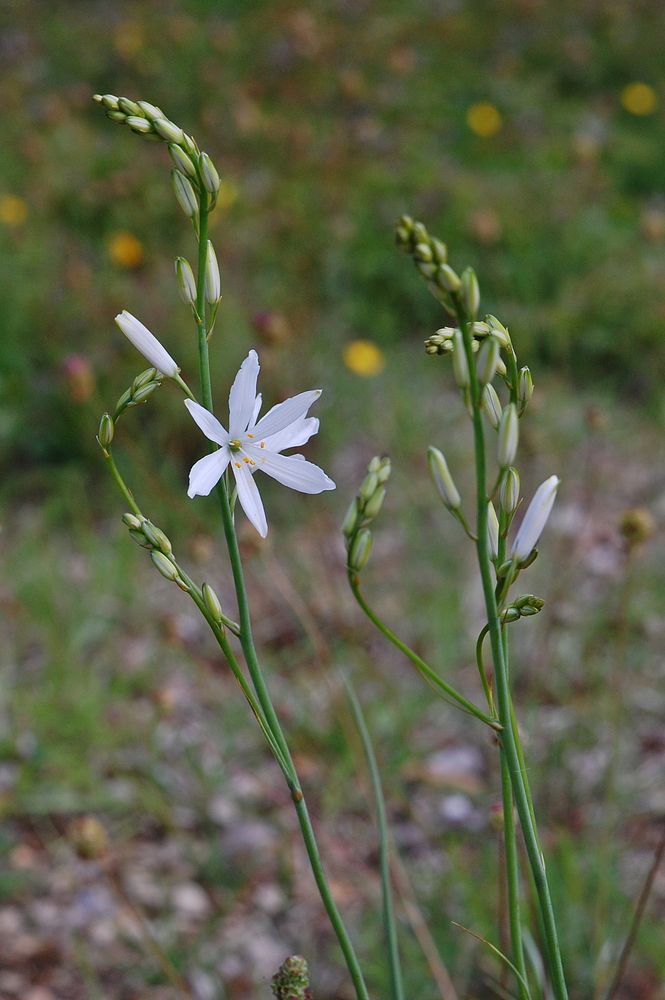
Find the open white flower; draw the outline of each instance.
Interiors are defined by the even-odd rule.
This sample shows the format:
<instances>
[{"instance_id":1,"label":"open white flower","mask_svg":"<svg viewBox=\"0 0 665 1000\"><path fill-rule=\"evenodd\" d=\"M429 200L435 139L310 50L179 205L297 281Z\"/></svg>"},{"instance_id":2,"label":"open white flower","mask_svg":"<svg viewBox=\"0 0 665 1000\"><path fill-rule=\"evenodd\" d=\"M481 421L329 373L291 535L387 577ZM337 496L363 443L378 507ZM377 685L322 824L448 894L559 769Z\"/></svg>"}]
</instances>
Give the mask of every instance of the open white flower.
<instances>
[{"instance_id":1,"label":"open white flower","mask_svg":"<svg viewBox=\"0 0 665 1000\"><path fill-rule=\"evenodd\" d=\"M550 515L556 496L560 480L556 475L552 475L539 486L534 495L525 514L514 540L511 551L511 557L521 562L526 560L536 545Z\"/></svg>"},{"instance_id":2,"label":"open white flower","mask_svg":"<svg viewBox=\"0 0 665 1000\"><path fill-rule=\"evenodd\" d=\"M238 371L229 394L229 432L224 428L215 416L198 403L188 399L184 401L192 417L209 440L219 445L219 449L196 462L190 471L188 496L208 495L230 464L236 480L239 501L250 521L263 538L267 533L267 523L262 501L252 474L261 470L282 484L304 493L314 494L335 488L335 484L320 468L304 459L302 455L285 456L279 453L286 449L302 445L318 431L319 420L305 415L322 393L319 389L301 393L278 404L258 420L262 397L256 393L259 363L256 351L251 350Z\"/></svg>"},{"instance_id":3,"label":"open white flower","mask_svg":"<svg viewBox=\"0 0 665 1000\"><path fill-rule=\"evenodd\" d=\"M181 369L157 339L142 323L126 310L115 317L115 321L123 333L152 366L167 377L174 378Z\"/></svg>"}]
</instances>

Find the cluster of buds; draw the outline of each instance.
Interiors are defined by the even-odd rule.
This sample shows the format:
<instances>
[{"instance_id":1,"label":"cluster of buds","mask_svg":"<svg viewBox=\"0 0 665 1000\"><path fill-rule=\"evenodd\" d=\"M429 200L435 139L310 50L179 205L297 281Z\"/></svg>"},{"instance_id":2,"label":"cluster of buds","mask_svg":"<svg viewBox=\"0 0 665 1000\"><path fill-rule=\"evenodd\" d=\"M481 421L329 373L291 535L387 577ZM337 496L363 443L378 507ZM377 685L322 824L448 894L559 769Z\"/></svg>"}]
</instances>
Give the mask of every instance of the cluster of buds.
<instances>
[{"instance_id":1,"label":"cluster of buds","mask_svg":"<svg viewBox=\"0 0 665 1000\"><path fill-rule=\"evenodd\" d=\"M190 588L181 577L179 570L173 559L173 548L170 540L162 530L146 518L128 512L122 515L122 521L129 530L129 535L136 543L150 552L152 562L155 567L164 578L175 583L185 592L189 592Z\"/></svg>"},{"instance_id":2,"label":"cluster of buds","mask_svg":"<svg viewBox=\"0 0 665 1000\"><path fill-rule=\"evenodd\" d=\"M513 601L504 609L501 615L501 621L506 624L514 622L523 617L531 617L539 613L544 606L544 599L532 595L524 595Z\"/></svg>"},{"instance_id":3,"label":"cluster of buds","mask_svg":"<svg viewBox=\"0 0 665 1000\"><path fill-rule=\"evenodd\" d=\"M113 419L117 420L125 410L145 402L162 383L163 375L156 368L151 367L137 375L130 386L120 397L117 402Z\"/></svg>"},{"instance_id":4,"label":"cluster of buds","mask_svg":"<svg viewBox=\"0 0 665 1000\"><path fill-rule=\"evenodd\" d=\"M448 263L447 247L443 242L431 236L423 223L413 220L409 215L403 215L397 221L395 230L397 243L403 250L411 255L418 270L424 279L430 292L451 314L455 315L454 297L462 301L469 319L476 319L479 303L479 288L474 270L468 267L460 276Z\"/></svg>"},{"instance_id":5,"label":"cluster of buds","mask_svg":"<svg viewBox=\"0 0 665 1000\"><path fill-rule=\"evenodd\" d=\"M356 496L349 507L342 526L342 530L346 540L347 550L347 563L349 570L358 573L366 566L371 552L372 544L372 536L369 526L376 517L382 508L386 493L385 484L391 475L391 463L389 458L376 456L369 463L367 473Z\"/></svg>"},{"instance_id":6,"label":"cluster of buds","mask_svg":"<svg viewBox=\"0 0 665 1000\"><path fill-rule=\"evenodd\" d=\"M201 152L195 140L166 116L160 108L146 101L133 101L128 98L107 94L94 96L94 100L104 108L109 119L119 124L127 125L133 132L151 140L165 142L174 165L173 180L176 197L184 212L196 225L199 207L196 191L200 193L207 192L211 199L210 208L214 206L220 186L220 176L208 153Z\"/></svg>"},{"instance_id":7,"label":"cluster of buds","mask_svg":"<svg viewBox=\"0 0 665 1000\"><path fill-rule=\"evenodd\" d=\"M271 983L272 993L276 1000L312 1000L312 995L309 985L309 972L307 962L302 956L295 955L287 958L282 964L277 972L272 978Z\"/></svg>"}]
</instances>

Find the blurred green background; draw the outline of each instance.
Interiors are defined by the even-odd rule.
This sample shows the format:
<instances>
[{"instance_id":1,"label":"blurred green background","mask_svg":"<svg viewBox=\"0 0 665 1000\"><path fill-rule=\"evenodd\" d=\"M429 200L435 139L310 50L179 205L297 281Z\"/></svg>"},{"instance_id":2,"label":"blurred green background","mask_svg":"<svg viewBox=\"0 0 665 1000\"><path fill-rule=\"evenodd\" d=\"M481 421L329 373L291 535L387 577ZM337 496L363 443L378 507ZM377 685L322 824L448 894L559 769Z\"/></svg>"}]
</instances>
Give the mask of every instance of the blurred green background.
<instances>
[{"instance_id":1,"label":"blurred green background","mask_svg":"<svg viewBox=\"0 0 665 1000\"><path fill-rule=\"evenodd\" d=\"M484 306L509 325L522 363L530 364L538 387L523 439L525 493L554 470L564 478L560 501L532 586L548 600L542 619L520 627L517 682L575 998L602 997L665 814L662 571L665 273L665 7L649 2L479 2L422 0L334 2L10 2L0 12L2 143L0 147L0 467L3 649L0 653L0 995L10 997L176 997L184 975L194 996L264 997L270 973L289 951L302 950L312 962L316 998L349 997L349 988L306 870L282 786L201 625L127 540L94 437L98 421L143 365L112 323L123 307L141 317L195 380L196 340L172 276L175 255L193 256L192 234L171 193L166 152L106 120L90 95L107 92L154 101L210 151L224 179L211 231L223 272L224 300L211 346L220 416L231 376L251 345L260 351L267 400L321 384L321 432L307 452L335 476L338 492L306 499L266 484L270 542L243 533L260 640L314 805L337 894L356 929L374 996L387 992L378 917L375 842L361 761L334 677L337 664L351 671L375 732L397 844L421 911L463 998L500 996L500 969L451 919L496 939L496 837L490 819L499 792L494 747L430 694L357 615L346 595L338 524L372 453L390 452L396 470L367 581L378 605L407 638L478 698L470 652L481 618L470 553L431 496L424 458L428 443L444 448L462 488L471 489L467 430L444 360L426 358L421 342L446 319L392 239L393 219L408 210L448 243L453 264L477 268ZM208 579L232 602L212 504L185 498L186 475L203 442L167 386L122 422L119 458L143 505L176 541L197 579ZM663 999L665 883L657 880L623 996ZM413 903L402 910L409 993L439 997L413 927ZM655 532L644 546L631 546L620 529L625 510L644 508ZM92 816L111 846L90 861L80 858L80 830Z\"/></svg>"}]
</instances>

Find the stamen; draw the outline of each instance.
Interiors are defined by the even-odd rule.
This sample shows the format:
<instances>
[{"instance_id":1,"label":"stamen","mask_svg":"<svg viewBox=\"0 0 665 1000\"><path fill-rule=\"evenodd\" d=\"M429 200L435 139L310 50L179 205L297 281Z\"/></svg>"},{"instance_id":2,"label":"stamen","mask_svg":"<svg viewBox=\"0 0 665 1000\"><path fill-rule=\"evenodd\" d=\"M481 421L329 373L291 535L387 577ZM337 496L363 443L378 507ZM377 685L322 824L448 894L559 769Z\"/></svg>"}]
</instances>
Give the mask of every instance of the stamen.
<instances>
[{"instance_id":1,"label":"stamen","mask_svg":"<svg viewBox=\"0 0 665 1000\"><path fill-rule=\"evenodd\" d=\"M254 437L254 435L250 433L248 433L247 436L248 438L253 439Z\"/></svg>"},{"instance_id":2,"label":"stamen","mask_svg":"<svg viewBox=\"0 0 665 1000\"><path fill-rule=\"evenodd\" d=\"M250 459L247 457L243 457L243 461L247 464L250 464Z\"/></svg>"},{"instance_id":3,"label":"stamen","mask_svg":"<svg viewBox=\"0 0 665 1000\"><path fill-rule=\"evenodd\" d=\"M260 447L263 448L265 447L265 443L263 440L260 444Z\"/></svg>"},{"instance_id":4,"label":"stamen","mask_svg":"<svg viewBox=\"0 0 665 1000\"><path fill-rule=\"evenodd\" d=\"M235 462L234 464L236 468L240 469L241 467L241 463Z\"/></svg>"}]
</instances>

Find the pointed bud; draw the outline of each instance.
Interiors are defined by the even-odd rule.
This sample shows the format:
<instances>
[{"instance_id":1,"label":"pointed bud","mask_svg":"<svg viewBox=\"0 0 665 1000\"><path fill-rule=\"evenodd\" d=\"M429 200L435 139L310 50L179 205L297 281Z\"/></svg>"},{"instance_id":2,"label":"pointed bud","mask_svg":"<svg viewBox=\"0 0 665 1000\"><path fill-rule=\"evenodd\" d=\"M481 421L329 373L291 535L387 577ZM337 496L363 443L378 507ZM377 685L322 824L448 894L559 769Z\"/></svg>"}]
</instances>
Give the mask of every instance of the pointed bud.
<instances>
[{"instance_id":1,"label":"pointed bud","mask_svg":"<svg viewBox=\"0 0 665 1000\"><path fill-rule=\"evenodd\" d=\"M493 334L499 341L502 348L507 348L511 346L511 341L508 329L494 316L489 313L485 318L486 322L491 329Z\"/></svg>"},{"instance_id":2,"label":"pointed bud","mask_svg":"<svg viewBox=\"0 0 665 1000\"><path fill-rule=\"evenodd\" d=\"M447 260L447 247L442 241L436 238L431 238L430 242L430 246L433 252L434 257L437 263L441 264L445 264Z\"/></svg>"},{"instance_id":3,"label":"pointed bud","mask_svg":"<svg viewBox=\"0 0 665 1000\"><path fill-rule=\"evenodd\" d=\"M503 411L498 433L497 452L498 465L503 468L513 465L517 449L519 436L518 417L515 405L511 402Z\"/></svg>"},{"instance_id":4,"label":"pointed bud","mask_svg":"<svg viewBox=\"0 0 665 1000\"><path fill-rule=\"evenodd\" d=\"M148 118L152 120L160 119L164 119L164 113L156 106L146 101L137 101L138 105L142 113Z\"/></svg>"},{"instance_id":5,"label":"pointed bud","mask_svg":"<svg viewBox=\"0 0 665 1000\"><path fill-rule=\"evenodd\" d=\"M369 559L372 547L372 535L368 528L362 528L356 535L350 549L348 559L349 568L357 572L361 571L366 565Z\"/></svg>"},{"instance_id":6,"label":"pointed bud","mask_svg":"<svg viewBox=\"0 0 665 1000\"><path fill-rule=\"evenodd\" d=\"M458 386L463 389L468 387L470 383L469 368L461 331L455 330L453 345L453 352L452 357L454 378Z\"/></svg>"},{"instance_id":7,"label":"pointed bud","mask_svg":"<svg viewBox=\"0 0 665 1000\"><path fill-rule=\"evenodd\" d=\"M150 382L145 385L135 392L133 394L129 405L134 406L146 401L153 392L159 387L160 383L158 382Z\"/></svg>"},{"instance_id":8,"label":"pointed bud","mask_svg":"<svg viewBox=\"0 0 665 1000\"><path fill-rule=\"evenodd\" d=\"M98 430L98 440L100 445L104 450L108 448L113 440L115 427L113 420L109 413L104 413L101 418Z\"/></svg>"},{"instance_id":9,"label":"pointed bud","mask_svg":"<svg viewBox=\"0 0 665 1000\"><path fill-rule=\"evenodd\" d=\"M140 373L134 380L132 384L132 390L135 392L142 388L147 384L157 379L158 373L154 367L151 367Z\"/></svg>"},{"instance_id":10,"label":"pointed bud","mask_svg":"<svg viewBox=\"0 0 665 1000\"><path fill-rule=\"evenodd\" d=\"M167 142L177 144L181 143L183 138L183 130L174 123L167 119L163 118L156 118L153 122L153 126L156 133Z\"/></svg>"},{"instance_id":11,"label":"pointed bud","mask_svg":"<svg viewBox=\"0 0 665 1000\"><path fill-rule=\"evenodd\" d=\"M196 305L197 292L196 283L191 266L185 258L181 257L177 257L175 261L175 268L178 286L179 295L184 304L192 306Z\"/></svg>"},{"instance_id":12,"label":"pointed bud","mask_svg":"<svg viewBox=\"0 0 665 1000\"><path fill-rule=\"evenodd\" d=\"M501 622L505 624L517 621L521 617L520 612L515 606L508 606L502 613L500 618Z\"/></svg>"},{"instance_id":13,"label":"pointed bud","mask_svg":"<svg viewBox=\"0 0 665 1000\"><path fill-rule=\"evenodd\" d=\"M135 531L140 531L142 523L141 519L132 513L128 512L122 515L122 521L125 526Z\"/></svg>"},{"instance_id":14,"label":"pointed bud","mask_svg":"<svg viewBox=\"0 0 665 1000\"><path fill-rule=\"evenodd\" d=\"M528 560L538 541L551 512L553 506L560 481L557 476L553 475L543 482L537 489L525 514L512 546L511 553L512 558L523 564Z\"/></svg>"},{"instance_id":15,"label":"pointed bud","mask_svg":"<svg viewBox=\"0 0 665 1000\"><path fill-rule=\"evenodd\" d=\"M128 116L145 117L138 104L125 97L120 97L118 100L118 109Z\"/></svg>"},{"instance_id":16,"label":"pointed bud","mask_svg":"<svg viewBox=\"0 0 665 1000\"><path fill-rule=\"evenodd\" d=\"M172 555L172 545L170 540L163 531L151 522L146 520L141 524L141 529L148 542L155 548L167 556Z\"/></svg>"},{"instance_id":17,"label":"pointed bud","mask_svg":"<svg viewBox=\"0 0 665 1000\"><path fill-rule=\"evenodd\" d=\"M488 525L487 523L489 550L492 560L498 559L499 539L499 524L496 512L493 503L489 500L488 507Z\"/></svg>"},{"instance_id":18,"label":"pointed bud","mask_svg":"<svg viewBox=\"0 0 665 1000\"><path fill-rule=\"evenodd\" d=\"M377 473L378 479L380 483L386 483L391 474L391 460L387 457L386 457L381 460L381 466Z\"/></svg>"},{"instance_id":19,"label":"pointed bud","mask_svg":"<svg viewBox=\"0 0 665 1000\"><path fill-rule=\"evenodd\" d=\"M430 472L436 488L445 506L452 511L459 509L461 505L461 498L450 473L446 460L441 451L431 445L428 449L428 461Z\"/></svg>"},{"instance_id":20,"label":"pointed bud","mask_svg":"<svg viewBox=\"0 0 665 1000\"><path fill-rule=\"evenodd\" d=\"M513 514L517 508L519 502L520 490L520 477L517 469L511 466L505 470L501 483L499 495L501 510L509 516Z\"/></svg>"},{"instance_id":21,"label":"pointed bud","mask_svg":"<svg viewBox=\"0 0 665 1000\"><path fill-rule=\"evenodd\" d=\"M480 385L488 384L493 380L496 373L499 359L500 347L497 339L492 336L488 336L483 341L478 353L476 364L477 374Z\"/></svg>"},{"instance_id":22,"label":"pointed bud","mask_svg":"<svg viewBox=\"0 0 665 1000\"><path fill-rule=\"evenodd\" d=\"M358 493L361 502L367 502L374 493L378 486L378 475L373 472L368 472L361 485Z\"/></svg>"},{"instance_id":23,"label":"pointed bud","mask_svg":"<svg viewBox=\"0 0 665 1000\"><path fill-rule=\"evenodd\" d=\"M502 407L497 392L491 384L487 384L484 388L482 393L481 402L482 408L491 426L496 430L500 424L502 413Z\"/></svg>"},{"instance_id":24,"label":"pointed bud","mask_svg":"<svg viewBox=\"0 0 665 1000\"><path fill-rule=\"evenodd\" d=\"M106 117L113 122L121 124L126 122L127 119L125 114L119 110L115 111L106 111Z\"/></svg>"},{"instance_id":25,"label":"pointed bud","mask_svg":"<svg viewBox=\"0 0 665 1000\"><path fill-rule=\"evenodd\" d=\"M197 216L198 212L198 201L192 185L186 176L177 169L172 172L173 183L175 194L179 204L185 214L189 218L193 218Z\"/></svg>"},{"instance_id":26,"label":"pointed bud","mask_svg":"<svg viewBox=\"0 0 665 1000\"><path fill-rule=\"evenodd\" d=\"M525 366L520 369L518 375L518 395L519 415L521 416L525 411L532 397L534 388L533 379L529 368Z\"/></svg>"},{"instance_id":27,"label":"pointed bud","mask_svg":"<svg viewBox=\"0 0 665 1000\"><path fill-rule=\"evenodd\" d=\"M129 535L137 544L146 549L151 549L151 545L146 538L142 530L138 529L130 528Z\"/></svg>"},{"instance_id":28,"label":"pointed bud","mask_svg":"<svg viewBox=\"0 0 665 1000\"><path fill-rule=\"evenodd\" d=\"M197 179L197 173L196 168L192 160L184 150L178 145L172 144L167 147L175 168L190 178Z\"/></svg>"},{"instance_id":29,"label":"pointed bud","mask_svg":"<svg viewBox=\"0 0 665 1000\"><path fill-rule=\"evenodd\" d=\"M151 123L146 118L134 116L128 116L125 123L130 127L131 130L138 134L147 134L153 131Z\"/></svg>"},{"instance_id":30,"label":"pointed bud","mask_svg":"<svg viewBox=\"0 0 665 1000\"><path fill-rule=\"evenodd\" d=\"M527 617L538 614L544 606L545 602L542 598L537 597L534 595L523 595L513 602L514 605L519 611L522 616Z\"/></svg>"},{"instance_id":31,"label":"pointed bud","mask_svg":"<svg viewBox=\"0 0 665 1000\"><path fill-rule=\"evenodd\" d=\"M386 496L386 491L385 487L379 486L375 491L365 506L363 512L365 518L372 520L379 514Z\"/></svg>"},{"instance_id":32,"label":"pointed bud","mask_svg":"<svg viewBox=\"0 0 665 1000\"><path fill-rule=\"evenodd\" d=\"M154 336L142 323L126 310L125 310L114 318L123 333L143 356L160 372L167 377L173 378L180 370L173 359Z\"/></svg>"},{"instance_id":33,"label":"pointed bud","mask_svg":"<svg viewBox=\"0 0 665 1000\"><path fill-rule=\"evenodd\" d=\"M468 267L463 272L461 281L462 285L461 293L467 313L470 319L475 319L478 311L480 298L479 286L475 272L472 268Z\"/></svg>"},{"instance_id":34,"label":"pointed bud","mask_svg":"<svg viewBox=\"0 0 665 1000\"><path fill-rule=\"evenodd\" d=\"M378 473L381 468L382 464L382 459L378 456L374 456L370 461L368 465L368 472L373 473Z\"/></svg>"},{"instance_id":35,"label":"pointed bud","mask_svg":"<svg viewBox=\"0 0 665 1000\"><path fill-rule=\"evenodd\" d=\"M171 581L175 582L179 580L179 575L176 566L160 551L151 551L151 558L153 563L162 576Z\"/></svg>"},{"instance_id":36,"label":"pointed bud","mask_svg":"<svg viewBox=\"0 0 665 1000\"><path fill-rule=\"evenodd\" d=\"M441 264L436 271L436 276L437 284L447 292L457 292L461 286L461 280L453 268L446 264Z\"/></svg>"},{"instance_id":37,"label":"pointed bud","mask_svg":"<svg viewBox=\"0 0 665 1000\"><path fill-rule=\"evenodd\" d=\"M359 508L358 499L354 498L348 509L342 524L342 532L348 540L354 533L357 527L359 520Z\"/></svg>"},{"instance_id":38,"label":"pointed bud","mask_svg":"<svg viewBox=\"0 0 665 1000\"><path fill-rule=\"evenodd\" d=\"M205 279L205 294L207 302L211 305L216 306L219 302L221 298L221 284L220 273L217 259L212 242L208 241L207 245Z\"/></svg>"},{"instance_id":39,"label":"pointed bud","mask_svg":"<svg viewBox=\"0 0 665 1000\"><path fill-rule=\"evenodd\" d=\"M218 597L214 590L206 581L202 586L202 596L207 610L211 617L217 624L221 624L223 619L222 607Z\"/></svg>"},{"instance_id":40,"label":"pointed bud","mask_svg":"<svg viewBox=\"0 0 665 1000\"><path fill-rule=\"evenodd\" d=\"M218 192L220 185L220 178L217 170L210 157L207 153L203 152L200 159L200 165L203 182L206 189L209 193L214 195Z\"/></svg>"}]
</instances>

